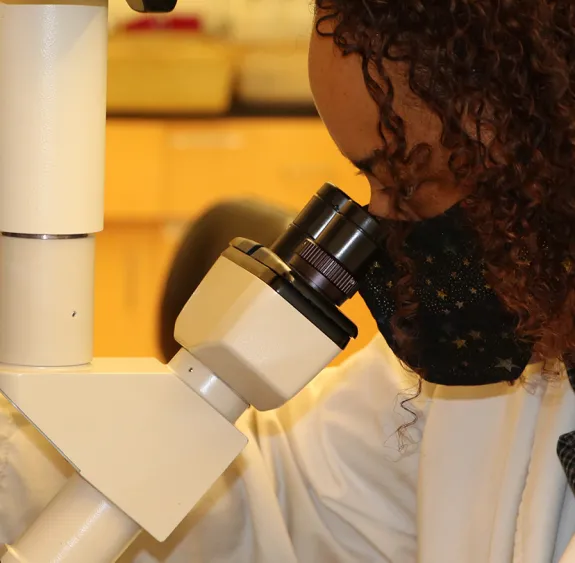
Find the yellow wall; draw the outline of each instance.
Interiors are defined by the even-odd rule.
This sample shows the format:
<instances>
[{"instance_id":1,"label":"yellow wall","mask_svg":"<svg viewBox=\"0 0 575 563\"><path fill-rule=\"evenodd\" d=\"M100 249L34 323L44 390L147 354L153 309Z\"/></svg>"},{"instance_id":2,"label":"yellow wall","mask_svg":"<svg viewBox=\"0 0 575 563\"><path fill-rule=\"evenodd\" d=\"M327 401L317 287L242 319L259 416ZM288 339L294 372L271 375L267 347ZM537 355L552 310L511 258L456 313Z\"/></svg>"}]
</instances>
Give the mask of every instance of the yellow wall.
<instances>
[{"instance_id":1,"label":"yellow wall","mask_svg":"<svg viewBox=\"0 0 575 563\"><path fill-rule=\"evenodd\" d=\"M166 273L184 225L216 201L226 198L250 195L299 210L325 181L331 181L361 202L367 201L368 191L366 183L337 151L319 120L314 118L223 118L212 120L131 120L109 119L107 130L106 229L97 239L95 354L99 356L158 355L157 320L159 302ZM360 337L340 359L366 342L373 335L375 327L359 298L354 298L344 309L360 328Z\"/></svg>"}]
</instances>

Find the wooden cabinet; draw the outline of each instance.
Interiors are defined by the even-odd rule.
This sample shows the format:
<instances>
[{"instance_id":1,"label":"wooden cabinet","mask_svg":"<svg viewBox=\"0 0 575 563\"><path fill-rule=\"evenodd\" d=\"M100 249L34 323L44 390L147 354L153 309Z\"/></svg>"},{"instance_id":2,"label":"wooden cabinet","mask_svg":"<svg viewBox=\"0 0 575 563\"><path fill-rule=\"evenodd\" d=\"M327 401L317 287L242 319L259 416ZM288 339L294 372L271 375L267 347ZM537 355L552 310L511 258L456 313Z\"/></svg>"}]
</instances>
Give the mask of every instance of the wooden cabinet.
<instances>
[{"instance_id":1,"label":"wooden cabinet","mask_svg":"<svg viewBox=\"0 0 575 563\"><path fill-rule=\"evenodd\" d=\"M107 222L116 221L154 221L164 217L163 201L164 202L163 192L166 188L166 159L165 126L161 121L109 120L107 128L105 215Z\"/></svg>"},{"instance_id":2,"label":"wooden cabinet","mask_svg":"<svg viewBox=\"0 0 575 563\"><path fill-rule=\"evenodd\" d=\"M285 119L248 118L182 121L160 120L108 120L106 208L105 231L98 235L97 257L95 351L97 355L126 356L158 355L157 322L159 301L172 255L178 244L182 228L211 205L223 199L254 196L298 211L325 181L332 181L362 203L368 200L367 182L356 175L353 169L339 153L319 120L311 118ZM344 309L360 328L361 336L338 360L365 344L373 335L375 327L361 300L355 297Z\"/></svg>"},{"instance_id":3,"label":"wooden cabinet","mask_svg":"<svg viewBox=\"0 0 575 563\"><path fill-rule=\"evenodd\" d=\"M340 154L318 119L231 119L170 124L167 129L167 156L170 193L168 197L167 212L174 217L186 217L222 198L250 195L285 206L295 206L298 210L326 180L341 184L342 188L366 201L367 193L364 182L357 178L352 168Z\"/></svg>"},{"instance_id":4,"label":"wooden cabinet","mask_svg":"<svg viewBox=\"0 0 575 563\"><path fill-rule=\"evenodd\" d=\"M170 245L165 233L165 229L161 223L112 223L101 233L97 235L95 299L95 351L97 356L158 356L157 328L158 306L166 270L169 265Z\"/></svg>"}]
</instances>

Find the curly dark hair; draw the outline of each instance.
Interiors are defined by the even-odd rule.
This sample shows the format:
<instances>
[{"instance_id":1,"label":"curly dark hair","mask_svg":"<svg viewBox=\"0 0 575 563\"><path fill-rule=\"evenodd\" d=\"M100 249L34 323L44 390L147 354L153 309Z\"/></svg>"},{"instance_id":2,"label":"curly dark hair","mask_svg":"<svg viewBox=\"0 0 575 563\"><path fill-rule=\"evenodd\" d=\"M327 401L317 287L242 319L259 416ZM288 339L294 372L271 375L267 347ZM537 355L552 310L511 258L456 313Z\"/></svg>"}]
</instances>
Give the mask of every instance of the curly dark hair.
<instances>
[{"instance_id":1,"label":"curly dark hair","mask_svg":"<svg viewBox=\"0 0 575 563\"><path fill-rule=\"evenodd\" d=\"M382 140L382 151L404 197L415 188L410 173L434 148L420 144L408 150L403 120L393 109L394 87L386 69L386 61L401 63L406 69L410 88L442 122L441 144L450 152L449 167L456 181L471 184L470 194L465 203L465 211L482 244L489 281L509 310L518 315L517 335L534 343L534 356L539 360L561 359L572 365L575 353L575 3L570 0L317 0L316 32L331 37L344 56L355 54L361 57L365 84L380 110L379 130ZM411 316L416 309L410 284L409 266L406 262L406 273L398 290L398 318ZM390 247L401 261L404 231L393 233Z\"/></svg>"}]
</instances>

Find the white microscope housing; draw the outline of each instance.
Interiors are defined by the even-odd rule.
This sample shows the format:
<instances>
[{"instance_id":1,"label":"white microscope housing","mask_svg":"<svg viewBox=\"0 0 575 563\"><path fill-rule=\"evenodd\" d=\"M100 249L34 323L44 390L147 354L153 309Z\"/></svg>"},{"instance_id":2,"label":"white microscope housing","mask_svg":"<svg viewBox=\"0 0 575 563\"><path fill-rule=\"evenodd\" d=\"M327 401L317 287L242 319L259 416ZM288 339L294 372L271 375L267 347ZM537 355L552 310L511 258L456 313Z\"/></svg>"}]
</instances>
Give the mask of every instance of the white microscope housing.
<instances>
[{"instance_id":1,"label":"white microscope housing","mask_svg":"<svg viewBox=\"0 0 575 563\"><path fill-rule=\"evenodd\" d=\"M167 366L148 358L93 358L93 316L95 234L103 229L107 39L107 0L6 0L0 3L0 325L0 391L77 471L32 525L8 550L1 563L110 563L117 560L143 528L160 542L166 539L246 445L246 439L233 424L249 406L264 410L279 407L296 394L356 336L356 327L337 308L357 291L357 284L379 242L378 222L337 188L326 183L271 249L244 239L235 240L214 265L179 316L174 335L183 348ZM141 11L165 11L174 7L174 0L132 0L129 5Z\"/></svg>"}]
</instances>

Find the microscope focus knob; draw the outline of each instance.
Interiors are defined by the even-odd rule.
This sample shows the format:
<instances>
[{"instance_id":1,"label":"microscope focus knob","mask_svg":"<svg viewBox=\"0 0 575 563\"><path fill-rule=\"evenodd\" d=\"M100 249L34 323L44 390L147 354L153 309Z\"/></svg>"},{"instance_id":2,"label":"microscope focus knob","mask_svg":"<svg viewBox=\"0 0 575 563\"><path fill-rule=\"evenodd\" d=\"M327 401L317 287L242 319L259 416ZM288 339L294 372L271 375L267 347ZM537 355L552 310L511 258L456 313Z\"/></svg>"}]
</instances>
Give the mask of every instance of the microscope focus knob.
<instances>
[{"instance_id":1,"label":"microscope focus knob","mask_svg":"<svg viewBox=\"0 0 575 563\"><path fill-rule=\"evenodd\" d=\"M331 300L338 305L354 295L357 289L357 283L353 276L336 260L310 239L305 239L296 251L289 263L314 286Z\"/></svg>"}]
</instances>

